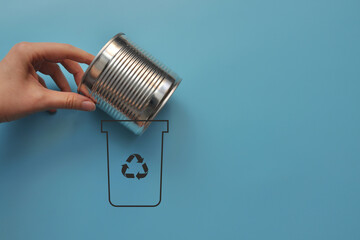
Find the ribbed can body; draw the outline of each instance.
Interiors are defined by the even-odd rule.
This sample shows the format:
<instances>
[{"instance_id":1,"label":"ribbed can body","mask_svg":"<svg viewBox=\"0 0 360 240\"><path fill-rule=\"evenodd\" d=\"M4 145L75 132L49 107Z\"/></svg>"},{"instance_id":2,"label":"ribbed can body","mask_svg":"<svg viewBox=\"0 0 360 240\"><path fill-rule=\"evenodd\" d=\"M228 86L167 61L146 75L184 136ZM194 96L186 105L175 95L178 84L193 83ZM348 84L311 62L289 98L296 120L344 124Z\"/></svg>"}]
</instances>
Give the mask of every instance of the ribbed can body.
<instances>
[{"instance_id":1,"label":"ribbed can body","mask_svg":"<svg viewBox=\"0 0 360 240\"><path fill-rule=\"evenodd\" d=\"M122 34L116 34L104 47L95 58L85 73L78 91L90 97L96 101L98 106L104 111L117 120L131 120L122 123L135 133L140 135L150 123L143 120L152 120L169 98L181 81L179 77L144 51L140 49L131 42Z\"/></svg>"}]
</instances>

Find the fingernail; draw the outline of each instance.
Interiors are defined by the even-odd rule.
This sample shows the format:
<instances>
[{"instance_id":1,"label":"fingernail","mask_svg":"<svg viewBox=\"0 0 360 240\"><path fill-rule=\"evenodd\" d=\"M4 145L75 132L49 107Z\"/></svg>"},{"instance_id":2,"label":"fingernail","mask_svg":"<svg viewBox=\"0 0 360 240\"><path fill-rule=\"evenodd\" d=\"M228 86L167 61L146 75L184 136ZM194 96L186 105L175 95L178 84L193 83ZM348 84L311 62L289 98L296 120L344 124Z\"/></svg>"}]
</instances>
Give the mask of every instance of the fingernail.
<instances>
[{"instance_id":1,"label":"fingernail","mask_svg":"<svg viewBox=\"0 0 360 240\"><path fill-rule=\"evenodd\" d=\"M95 104L93 102L89 101L85 101L81 103L81 109L85 111L94 111L96 108Z\"/></svg>"}]
</instances>

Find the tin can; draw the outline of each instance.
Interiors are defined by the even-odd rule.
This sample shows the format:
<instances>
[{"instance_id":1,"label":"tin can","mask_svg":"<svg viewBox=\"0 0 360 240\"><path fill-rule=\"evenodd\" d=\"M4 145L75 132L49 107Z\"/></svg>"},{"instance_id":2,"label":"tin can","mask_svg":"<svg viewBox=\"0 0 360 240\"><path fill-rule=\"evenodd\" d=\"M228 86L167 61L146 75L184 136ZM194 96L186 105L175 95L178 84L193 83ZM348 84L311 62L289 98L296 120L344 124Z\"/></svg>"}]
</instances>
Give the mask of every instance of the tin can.
<instances>
[{"instance_id":1,"label":"tin can","mask_svg":"<svg viewBox=\"0 0 360 240\"><path fill-rule=\"evenodd\" d=\"M78 88L78 92L83 94L93 99L99 108L106 112L116 120L130 120L120 122L137 135L142 134L168 100L179 84L181 80L177 75L158 61L131 42L123 33L119 33L112 38L100 51L86 71Z\"/></svg>"}]
</instances>

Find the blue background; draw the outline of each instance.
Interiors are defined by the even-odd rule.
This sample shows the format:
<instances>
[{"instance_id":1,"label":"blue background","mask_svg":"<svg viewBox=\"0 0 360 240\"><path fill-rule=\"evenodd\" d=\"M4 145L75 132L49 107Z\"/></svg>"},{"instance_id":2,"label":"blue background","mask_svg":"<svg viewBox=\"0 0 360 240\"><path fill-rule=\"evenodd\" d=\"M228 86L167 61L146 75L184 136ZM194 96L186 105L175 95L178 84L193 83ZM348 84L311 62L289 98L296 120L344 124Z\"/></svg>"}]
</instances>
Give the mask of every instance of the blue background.
<instances>
[{"instance_id":1,"label":"blue background","mask_svg":"<svg viewBox=\"0 0 360 240\"><path fill-rule=\"evenodd\" d=\"M16 43L22 41L46 41L70 43L94 54L116 33L125 32L132 40L165 63L182 77L183 81L158 119L170 119L170 133L165 136L163 202L157 208L114 208L107 203L106 159L105 136L100 133L100 119L110 119L100 111L92 113L61 110L54 116L39 113L14 122L0 124L0 239L278 239L360 239L360 233L360 91L360 2L348 0L284 0L208 1L194 0L172 1L146 0L120 1L15 1L0 2L1 58Z\"/></svg>"}]
</instances>

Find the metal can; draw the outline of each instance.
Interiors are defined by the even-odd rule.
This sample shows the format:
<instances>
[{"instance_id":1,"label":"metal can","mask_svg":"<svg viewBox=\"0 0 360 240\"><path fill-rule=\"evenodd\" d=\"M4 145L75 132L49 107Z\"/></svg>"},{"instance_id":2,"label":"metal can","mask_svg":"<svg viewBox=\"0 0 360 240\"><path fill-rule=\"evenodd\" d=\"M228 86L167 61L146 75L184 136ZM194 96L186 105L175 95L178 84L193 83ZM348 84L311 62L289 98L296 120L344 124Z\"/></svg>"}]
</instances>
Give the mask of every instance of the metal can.
<instances>
[{"instance_id":1,"label":"metal can","mask_svg":"<svg viewBox=\"0 0 360 240\"><path fill-rule=\"evenodd\" d=\"M179 84L181 80L176 74L142 50L125 37L124 33L119 33L112 38L100 51L86 71L78 88L79 92L93 99L99 108L106 112L116 120L129 120L120 122L136 134L140 135L148 126L168 100Z\"/></svg>"}]
</instances>

